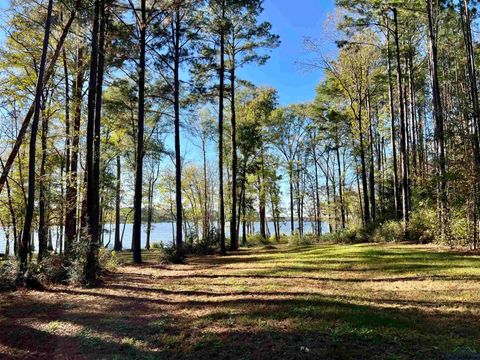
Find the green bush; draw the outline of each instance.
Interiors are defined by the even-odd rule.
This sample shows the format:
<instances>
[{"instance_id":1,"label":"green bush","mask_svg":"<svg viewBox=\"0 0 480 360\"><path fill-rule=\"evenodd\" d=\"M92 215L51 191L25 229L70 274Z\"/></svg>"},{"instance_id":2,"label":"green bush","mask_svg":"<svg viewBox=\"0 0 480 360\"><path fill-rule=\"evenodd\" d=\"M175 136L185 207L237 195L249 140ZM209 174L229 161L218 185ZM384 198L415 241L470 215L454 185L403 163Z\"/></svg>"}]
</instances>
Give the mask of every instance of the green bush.
<instances>
[{"instance_id":1,"label":"green bush","mask_svg":"<svg viewBox=\"0 0 480 360\"><path fill-rule=\"evenodd\" d=\"M68 279L72 284L81 285L85 284L85 269L87 260L87 256L88 252L90 246L88 241L84 239L80 239L80 241L74 242L71 252L70 259L71 259L68 265Z\"/></svg>"},{"instance_id":2,"label":"green bush","mask_svg":"<svg viewBox=\"0 0 480 360\"><path fill-rule=\"evenodd\" d=\"M189 253L200 255L211 255L219 252L220 248L219 234L216 229L212 227L208 232L206 237L202 239L198 239L192 244L188 250ZM227 243L227 238L226 241Z\"/></svg>"},{"instance_id":3,"label":"green bush","mask_svg":"<svg viewBox=\"0 0 480 360\"><path fill-rule=\"evenodd\" d=\"M440 227L437 220L436 212L431 209L422 209L411 213L409 222L408 229L409 240L415 242L424 244L433 242L438 239L439 231Z\"/></svg>"},{"instance_id":4,"label":"green bush","mask_svg":"<svg viewBox=\"0 0 480 360\"><path fill-rule=\"evenodd\" d=\"M28 263L26 270L22 273L18 272L18 275L16 283L17 286L24 287L30 289L42 290L43 288L42 280L40 274L39 265L32 263Z\"/></svg>"},{"instance_id":5,"label":"green bush","mask_svg":"<svg viewBox=\"0 0 480 360\"><path fill-rule=\"evenodd\" d=\"M49 283L63 283L67 282L69 278L68 269L65 262L65 258L63 256L53 255L47 255L38 265L38 269L39 277L42 282Z\"/></svg>"},{"instance_id":6,"label":"green bush","mask_svg":"<svg viewBox=\"0 0 480 360\"><path fill-rule=\"evenodd\" d=\"M161 249L162 247L162 243L158 242L155 242L151 244L151 249Z\"/></svg>"},{"instance_id":7,"label":"green bush","mask_svg":"<svg viewBox=\"0 0 480 360\"><path fill-rule=\"evenodd\" d=\"M179 249L174 245L172 246L166 247L162 247L159 262L163 264L184 264L186 260L186 252L184 248Z\"/></svg>"},{"instance_id":8,"label":"green bush","mask_svg":"<svg viewBox=\"0 0 480 360\"><path fill-rule=\"evenodd\" d=\"M465 246L469 245L471 240L469 234L469 228L468 219L465 214L453 213L450 222L450 232L451 242L447 245L456 246Z\"/></svg>"},{"instance_id":9,"label":"green bush","mask_svg":"<svg viewBox=\"0 0 480 360\"><path fill-rule=\"evenodd\" d=\"M119 265L119 259L118 259L116 251L112 251L106 248L102 247L99 252L99 259L100 269L103 271L112 271L116 269Z\"/></svg>"},{"instance_id":10,"label":"green bush","mask_svg":"<svg viewBox=\"0 0 480 360\"><path fill-rule=\"evenodd\" d=\"M19 271L18 265L18 261L2 261L0 264L0 291L8 291L13 290L16 288Z\"/></svg>"},{"instance_id":11,"label":"green bush","mask_svg":"<svg viewBox=\"0 0 480 360\"><path fill-rule=\"evenodd\" d=\"M288 243L289 245L298 246L313 245L319 242L319 239L316 234L312 233L304 233L301 239L299 237L298 233L294 233L294 234L288 237Z\"/></svg>"},{"instance_id":12,"label":"green bush","mask_svg":"<svg viewBox=\"0 0 480 360\"><path fill-rule=\"evenodd\" d=\"M323 235L320 239L321 242L330 243L340 243L353 244L365 242L369 240L368 230L358 226L352 226L352 227L340 230L336 232L328 233Z\"/></svg>"},{"instance_id":13,"label":"green bush","mask_svg":"<svg viewBox=\"0 0 480 360\"><path fill-rule=\"evenodd\" d=\"M254 234L248 234L247 236L247 240L248 246L254 246L267 245L271 243L272 242L271 239L273 238L262 238L262 236L260 234L256 233Z\"/></svg>"},{"instance_id":14,"label":"green bush","mask_svg":"<svg viewBox=\"0 0 480 360\"><path fill-rule=\"evenodd\" d=\"M381 224L373 231L372 240L374 242L397 242L403 240L403 230L401 222L389 220Z\"/></svg>"}]
</instances>

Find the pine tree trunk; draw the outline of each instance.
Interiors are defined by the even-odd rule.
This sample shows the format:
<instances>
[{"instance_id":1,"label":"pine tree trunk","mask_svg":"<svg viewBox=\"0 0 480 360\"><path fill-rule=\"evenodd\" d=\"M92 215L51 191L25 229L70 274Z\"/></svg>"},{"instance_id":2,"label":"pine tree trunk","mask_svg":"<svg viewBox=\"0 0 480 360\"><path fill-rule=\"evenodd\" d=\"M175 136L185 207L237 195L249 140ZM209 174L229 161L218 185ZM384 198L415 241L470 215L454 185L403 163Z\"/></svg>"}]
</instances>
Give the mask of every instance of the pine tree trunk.
<instances>
[{"instance_id":1,"label":"pine tree trunk","mask_svg":"<svg viewBox=\"0 0 480 360\"><path fill-rule=\"evenodd\" d=\"M220 57L219 80L219 126L218 130L219 142L219 153L218 157L219 165L219 217L220 239L220 248L221 254L226 254L225 241L225 207L224 203L223 164L223 143L224 99L225 85L224 87L225 69L225 30L222 28L220 36ZM222 5L222 14L221 19L225 20L225 6L226 8L225 0L222 0L221 7Z\"/></svg>"},{"instance_id":2,"label":"pine tree trunk","mask_svg":"<svg viewBox=\"0 0 480 360\"><path fill-rule=\"evenodd\" d=\"M237 215L237 180L238 162L237 151L236 128L236 117L235 94L235 59L233 55L231 60L232 64L230 71L231 83L231 122L232 166L231 170L232 172L232 197L231 212L230 235L231 239L230 250L238 250Z\"/></svg>"},{"instance_id":3,"label":"pine tree trunk","mask_svg":"<svg viewBox=\"0 0 480 360\"><path fill-rule=\"evenodd\" d=\"M70 159L66 177L67 177L66 198L65 231L65 239L64 252L68 257L71 253L73 244L77 236L77 207L78 165L80 133L81 117L84 78L83 63L83 46L79 45L77 54L76 75L73 87L74 95L74 102L73 129L71 129L71 142Z\"/></svg>"},{"instance_id":4,"label":"pine tree trunk","mask_svg":"<svg viewBox=\"0 0 480 360\"><path fill-rule=\"evenodd\" d=\"M19 248L20 273L24 273L27 265L28 245L31 240L31 228L33 220L35 201L35 190L36 150L36 140L42 103L42 95L44 87L45 71L52 17L53 0L49 0L48 4L42 52L38 76L35 93L33 116L29 152L29 157L28 198L24 223L24 227L22 237ZM4 174L6 169L5 167Z\"/></svg>"},{"instance_id":5,"label":"pine tree trunk","mask_svg":"<svg viewBox=\"0 0 480 360\"><path fill-rule=\"evenodd\" d=\"M178 8L176 11L175 19L176 25L175 25L174 68L174 116L175 138L176 190L175 196L176 202L176 233L175 238L177 250L180 250L183 246L183 215L182 192L182 164L181 153L180 130L180 81L179 77L180 67L180 16Z\"/></svg>"},{"instance_id":6,"label":"pine tree trunk","mask_svg":"<svg viewBox=\"0 0 480 360\"><path fill-rule=\"evenodd\" d=\"M401 61L398 28L398 20L397 9L393 8L394 18L394 35L396 51L397 71L397 89L399 105L400 121L400 148L401 156L402 178L402 201L403 227L404 237L408 239L408 233L407 229L409 220L409 190L408 167L407 138L406 130L404 102L403 93Z\"/></svg>"},{"instance_id":7,"label":"pine tree trunk","mask_svg":"<svg viewBox=\"0 0 480 360\"><path fill-rule=\"evenodd\" d=\"M121 198L121 159L119 155L117 155L116 160L116 180L115 203L115 226L114 249L116 251L121 251L122 247L120 235L120 229L121 223L120 225L121 218L120 220L121 202L120 204Z\"/></svg>"},{"instance_id":8,"label":"pine tree trunk","mask_svg":"<svg viewBox=\"0 0 480 360\"><path fill-rule=\"evenodd\" d=\"M132 234L133 256L133 263L138 264L142 263L141 246L141 235L142 213L142 196L143 174L144 142L145 98L145 79L146 57L146 0L141 0L141 22L139 23L140 35L140 54L138 72L138 112L136 161L135 178L134 205L134 218Z\"/></svg>"},{"instance_id":9,"label":"pine tree trunk","mask_svg":"<svg viewBox=\"0 0 480 360\"><path fill-rule=\"evenodd\" d=\"M85 269L85 282L89 285L94 285L97 281L98 270L99 228L99 174L96 169L99 169L99 150L98 145L100 138L99 130L100 126L99 121L100 117L99 110L101 106L101 96L103 69L101 58L103 57L103 46L105 21L104 16L104 0L96 0L94 6L94 21L92 33L92 44L89 85L88 102L87 131L87 155L86 178L86 223L86 240L89 244Z\"/></svg>"},{"instance_id":10,"label":"pine tree trunk","mask_svg":"<svg viewBox=\"0 0 480 360\"><path fill-rule=\"evenodd\" d=\"M388 17L386 18L387 38L387 70L388 74L389 96L389 104L390 118L391 134L392 152L393 174L393 189L394 197L395 215L396 219L399 219L401 214L400 207L401 200L400 198L398 172L398 164L397 155L396 138L397 134L395 120L394 93L393 87L392 64L391 56L390 39L390 30L389 26Z\"/></svg>"},{"instance_id":11,"label":"pine tree trunk","mask_svg":"<svg viewBox=\"0 0 480 360\"><path fill-rule=\"evenodd\" d=\"M442 236L446 236L448 216L446 172L445 141L444 124L444 120L439 81L438 74L438 67L437 52L436 35L433 23L433 6L431 0L426 0L428 22L429 52L430 66L432 87L433 107L433 115L435 122L435 129L434 133L437 157L438 190L440 223Z\"/></svg>"},{"instance_id":12,"label":"pine tree trunk","mask_svg":"<svg viewBox=\"0 0 480 360\"><path fill-rule=\"evenodd\" d=\"M45 169L47 156L47 146L48 126L49 118L43 111L42 131L41 138L41 162L40 167L39 190L39 220L38 239L39 243L38 254L38 262L42 261L48 253L48 233L47 218L46 183L46 173Z\"/></svg>"}]
</instances>

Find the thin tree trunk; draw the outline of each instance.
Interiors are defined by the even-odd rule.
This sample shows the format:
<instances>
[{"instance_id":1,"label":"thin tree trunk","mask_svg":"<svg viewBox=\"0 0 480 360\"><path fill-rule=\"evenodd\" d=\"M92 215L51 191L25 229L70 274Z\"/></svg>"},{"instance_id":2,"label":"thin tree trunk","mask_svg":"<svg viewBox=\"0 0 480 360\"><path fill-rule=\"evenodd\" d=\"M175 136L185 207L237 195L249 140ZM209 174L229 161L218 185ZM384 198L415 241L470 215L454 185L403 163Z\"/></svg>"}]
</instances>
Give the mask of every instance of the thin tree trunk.
<instances>
[{"instance_id":1,"label":"thin tree trunk","mask_svg":"<svg viewBox=\"0 0 480 360\"><path fill-rule=\"evenodd\" d=\"M49 119L47 114L43 111L42 131L41 138L41 162L40 167L39 190L39 218L38 241L39 241L38 256L37 260L40 262L44 259L48 252L48 233L47 218L46 183L46 175L47 145Z\"/></svg>"},{"instance_id":2,"label":"thin tree trunk","mask_svg":"<svg viewBox=\"0 0 480 360\"><path fill-rule=\"evenodd\" d=\"M85 282L90 285L97 283L98 268L99 232L100 211L99 200L99 164L100 120L101 100L103 69L103 49L105 26L105 12L103 0L96 0L94 7L94 22L92 34L92 45L89 86L88 103L87 132L87 171L86 213L87 229L89 247L85 269Z\"/></svg>"},{"instance_id":3,"label":"thin tree trunk","mask_svg":"<svg viewBox=\"0 0 480 360\"><path fill-rule=\"evenodd\" d=\"M220 242L221 254L226 254L225 241L225 214L224 195L223 172L223 143L224 99L225 85L224 87L225 69L225 31L223 23L220 36L220 57L219 80L219 120L219 126L218 130L219 142L219 153L218 157L219 163L219 200ZM221 6L222 6L221 20L225 20L225 6L226 8L225 0L222 0Z\"/></svg>"},{"instance_id":4,"label":"thin tree trunk","mask_svg":"<svg viewBox=\"0 0 480 360\"><path fill-rule=\"evenodd\" d=\"M376 210L375 187L375 173L374 150L374 142L372 120L371 101L369 93L367 89L367 96L366 100L367 112L369 131L369 148L370 152L369 171L369 186L370 194L371 216L372 220L375 220L376 214Z\"/></svg>"},{"instance_id":5,"label":"thin tree trunk","mask_svg":"<svg viewBox=\"0 0 480 360\"><path fill-rule=\"evenodd\" d=\"M76 75L73 87L74 93L74 111L73 128L71 131L71 152L70 160L67 172L66 203L65 226L65 241L64 252L68 257L71 253L73 244L76 239L77 233L77 206L78 202L77 195L79 144L80 138L79 134L80 130L82 102L83 94L84 75L83 66L83 46L79 45L77 54Z\"/></svg>"},{"instance_id":6,"label":"thin tree trunk","mask_svg":"<svg viewBox=\"0 0 480 360\"><path fill-rule=\"evenodd\" d=\"M231 122L232 166L231 170L232 172L232 198L230 232L231 241L230 246L231 251L238 250L238 246L237 217L237 181L238 161L237 152L236 129L236 117L235 94L235 58L233 53L231 61L232 65L230 70L231 86L230 92L231 98Z\"/></svg>"},{"instance_id":7,"label":"thin tree trunk","mask_svg":"<svg viewBox=\"0 0 480 360\"><path fill-rule=\"evenodd\" d=\"M11 152L8 157L3 169L2 174L0 177L0 193L2 192L4 184L7 180L9 173L18 154L31 120L34 115L35 111L36 100L33 101L24 119ZM59 39L54 52L47 69L44 72L43 78L41 82L43 84L47 83L55 70L56 62L61 53L63 46L72 24L75 18L82 0L77 0L74 9L71 11L70 16L62 31L62 33Z\"/></svg>"},{"instance_id":8,"label":"thin tree trunk","mask_svg":"<svg viewBox=\"0 0 480 360\"><path fill-rule=\"evenodd\" d=\"M24 273L27 265L28 245L31 239L31 228L33 220L35 201L35 184L36 154L36 140L38 129L42 100L42 95L44 87L45 70L46 64L52 16L53 0L49 0L48 5L43 44L42 53L35 93L34 107L32 125L29 152L28 202L26 209L23 234L19 249L20 261L20 273ZM5 167L4 174L6 169Z\"/></svg>"},{"instance_id":9,"label":"thin tree trunk","mask_svg":"<svg viewBox=\"0 0 480 360\"><path fill-rule=\"evenodd\" d=\"M357 118L359 131L359 136L360 144L359 142L360 149L361 171L362 186L363 196L363 208L364 220L365 226L369 224L371 219L370 212L369 200L368 191L368 185L366 167L365 149L364 144L363 134L362 113L362 101L360 101L359 109ZM362 99L362 93L360 88L359 93L359 98Z\"/></svg>"},{"instance_id":10,"label":"thin tree trunk","mask_svg":"<svg viewBox=\"0 0 480 360\"><path fill-rule=\"evenodd\" d=\"M120 217L121 203L120 205L121 197L121 159L119 155L117 155L116 160L116 184L115 207L115 226L114 249L116 251L122 251L122 246L120 236Z\"/></svg>"},{"instance_id":11,"label":"thin tree trunk","mask_svg":"<svg viewBox=\"0 0 480 360\"><path fill-rule=\"evenodd\" d=\"M446 224L448 220L448 210L447 199L446 168L445 145L444 120L438 73L436 35L433 22L433 6L431 0L426 0L427 14L428 19L429 53L431 75L433 104L433 114L435 121L435 131L434 133L438 163L437 171L438 175L438 188L440 221L442 237L446 235Z\"/></svg>"},{"instance_id":12,"label":"thin tree trunk","mask_svg":"<svg viewBox=\"0 0 480 360\"><path fill-rule=\"evenodd\" d=\"M390 31L388 17L386 17L387 39L387 70L388 74L389 94L389 104L390 118L391 134L392 152L393 174L393 189L394 195L395 215L396 219L400 219L400 194L399 189L397 152L396 141L396 133L397 135L395 120L395 113L393 87L392 64L391 56L390 39Z\"/></svg>"},{"instance_id":13,"label":"thin tree trunk","mask_svg":"<svg viewBox=\"0 0 480 360\"><path fill-rule=\"evenodd\" d=\"M132 234L133 254L133 261L136 265L142 262L141 247L141 234L142 212L142 196L143 174L144 142L145 101L145 79L146 57L146 0L141 0L141 20L138 25L140 30L140 54L138 72L138 113L136 162L135 179L134 210L134 218Z\"/></svg>"},{"instance_id":14,"label":"thin tree trunk","mask_svg":"<svg viewBox=\"0 0 480 360\"><path fill-rule=\"evenodd\" d=\"M343 188L342 175L341 164L339 146L338 136L337 135L335 139L336 141L336 152L338 172L339 182L339 198L340 202L341 222L341 228L345 230L346 224L345 207L344 203Z\"/></svg>"},{"instance_id":15,"label":"thin tree trunk","mask_svg":"<svg viewBox=\"0 0 480 360\"><path fill-rule=\"evenodd\" d=\"M293 237L295 231L294 214L294 199L293 178L293 160L289 160L289 185L290 205L290 216L291 230L291 234Z\"/></svg>"},{"instance_id":16,"label":"thin tree trunk","mask_svg":"<svg viewBox=\"0 0 480 360\"><path fill-rule=\"evenodd\" d=\"M176 235L175 237L177 250L180 250L183 246L183 216L182 193L182 163L181 154L180 131L180 82L179 78L180 66L180 18L179 11L177 8L175 18L176 24L175 28L174 65L174 111L175 143L176 175Z\"/></svg>"},{"instance_id":17,"label":"thin tree trunk","mask_svg":"<svg viewBox=\"0 0 480 360\"><path fill-rule=\"evenodd\" d=\"M149 181L148 192L148 202L147 206L148 206L147 220L146 239L146 249L150 251L150 242L152 225L153 213L153 192L154 184L153 177L150 177Z\"/></svg>"},{"instance_id":18,"label":"thin tree trunk","mask_svg":"<svg viewBox=\"0 0 480 360\"><path fill-rule=\"evenodd\" d=\"M400 149L401 155L402 177L402 201L403 223L404 238L408 238L408 234L407 230L409 219L409 191L408 168L408 158L406 138L406 134L405 113L403 93L401 61L399 40L398 27L398 20L397 9L393 8L394 20L394 35L396 51L397 71L397 88L399 105L400 119Z\"/></svg>"}]
</instances>

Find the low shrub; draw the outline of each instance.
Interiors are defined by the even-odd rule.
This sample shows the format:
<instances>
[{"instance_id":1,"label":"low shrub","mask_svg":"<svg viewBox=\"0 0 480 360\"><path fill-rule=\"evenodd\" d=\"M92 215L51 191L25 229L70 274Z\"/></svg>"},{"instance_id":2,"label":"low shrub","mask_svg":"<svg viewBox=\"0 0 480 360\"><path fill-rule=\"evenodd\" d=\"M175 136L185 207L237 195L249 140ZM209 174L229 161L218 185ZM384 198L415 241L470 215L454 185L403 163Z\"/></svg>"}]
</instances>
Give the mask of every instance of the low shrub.
<instances>
[{"instance_id":1,"label":"low shrub","mask_svg":"<svg viewBox=\"0 0 480 360\"><path fill-rule=\"evenodd\" d=\"M256 233L254 234L248 234L247 237L247 242L249 246L267 245L268 244L270 243L269 239L267 239L263 238L260 234Z\"/></svg>"},{"instance_id":2,"label":"low shrub","mask_svg":"<svg viewBox=\"0 0 480 360\"><path fill-rule=\"evenodd\" d=\"M38 270L39 278L42 283L63 283L68 282L69 277L68 270L65 260L64 256L54 255L47 255L38 265Z\"/></svg>"},{"instance_id":3,"label":"low shrub","mask_svg":"<svg viewBox=\"0 0 480 360\"><path fill-rule=\"evenodd\" d=\"M451 246L468 246L471 242L470 238L469 233L471 233L470 227L468 223L468 218L466 214L453 212L451 215L451 219L449 224L450 236L451 241L446 243Z\"/></svg>"},{"instance_id":4,"label":"low shrub","mask_svg":"<svg viewBox=\"0 0 480 360\"><path fill-rule=\"evenodd\" d=\"M99 252L99 261L100 269L103 271L112 271L116 269L119 265L120 264L116 251L112 251L106 248L102 247Z\"/></svg>"},{"instance_id":5,"label":"low shrub","mask_svg":"<svg viewBox=\"0 0 480 360\"><path fill-rule=\"evenodd\" d=\"M71 250L70 261L68 265L68 278L70 283L77 285L82 285L86 283L85 274L85 270L87 259L87 255L89 248L88 242L84 240L81 240L74 243Z\"/></svg>"},{"instance_id":6,"label":"low shrub","mask_svg":"<svg viewBox=\"0 0 480 360\"><path fill-rule=\"evenodd\" d=\"M330 243L338 243L353 244L365 242L369 240L368 229L358 226L352 226L352 227L340 230L336 232L333 232L322 235L320 239L321 242Z\"/></svg>"},{"instance_id":7,"label":"low shrub","mask_svg":"<svg viewBox=\"0 0 480 360\"><path fill-rule=\"evenodd\" d=\"M408 228L408 233L410 241L424 244L433 242L438 239L440 227L438 223L436 214L434 210L428 209L422 209L411 213Z\"/></svg>"},{"instance_id":8,"label":"low shrub","mask_svg":"<svg viewBox=\"0 0 480 360\"><path fill-rule=\"evenodd\" d=\"M155 249L155 250L163 248L162 247L162 243L158 242L153 242L155 243L152 243L150 247L152 248L150 249Z\"/></svg>"},{"instance_id":9,"label":"low shrub","mask_svg":"<svg viewBox=\"0 0 480 360\"><path fill-rule=\"evenodd\" d=\"M319 242L319 239L317 235L313 233L304 233L302 237L300 238L298 234L299 233L294 233L294 234L288 237L288 243L289 245L298 246L304 246L313 245Z\"/></svg>"},{"instance_id":10,"label":"low shrub","mask_svg":"<svg viewBox=\"0 0 480 360\"><path fill-rule=\"evenodd\" d=\"M186 260L186 253L185 249L182 248L178 249L174 244L173 246L163 247L162 246L159 262L163 264L184 264Z\"/></svg>"},{"instance_id":11,"label":"low shrub","mask_svg":"<svg viewBox=\"0 0 480 360\"><path fill-rule=\"evenodd\" d=\"M22 274L19 270L16 283L17 286L24 287L30 289L41 290L44 288L42 282L42 277L38 265L33 263L29 263L26 269Z\"/></svg>"},{"instance_id":12,"label":"low shrub","mask_svg":"<svg viewBox=\"0 0 480 360\"><path fill-rule=\"evenodd\" d=\"M8 260L0 262L0 291L8 291L13 290L16 288L19 271L18 265L18 261L12 261Z\"/></svg>"},{"instance_id":13,"label":"low shrub","mask_svg":"<svg viewBox=\"0 0 480 360\"><path fill-rule=\"evenodd\" d=\"M398 242L403 240L403 228L401 223L397 221L390 220L385 222L374 229L372 236L372 242Z\"/></svg>"},{"instance_id":14,"label":"low shrub","mask_svg":"<svg viewBox=\"0 0 480 360\"><path fill-rule=\"evenodd\" d=\"M211 255L219 252L220 246L219 235L216 228L212 227L208 232L206 238L198 239L191 244L189 249L185 249L190 253L200 255Z\"/></svg>"}]
</instances>

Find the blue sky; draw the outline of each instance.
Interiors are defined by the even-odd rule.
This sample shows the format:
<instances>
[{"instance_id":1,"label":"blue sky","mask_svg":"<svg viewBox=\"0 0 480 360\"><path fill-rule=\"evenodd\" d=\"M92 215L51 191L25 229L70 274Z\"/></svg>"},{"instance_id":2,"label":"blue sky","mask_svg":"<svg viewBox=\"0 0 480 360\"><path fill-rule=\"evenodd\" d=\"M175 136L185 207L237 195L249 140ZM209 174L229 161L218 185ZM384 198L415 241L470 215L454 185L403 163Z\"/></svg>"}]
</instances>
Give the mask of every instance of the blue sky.
<instances>
[{"instance_id":1,"label":"blue sky","mask_svg":"<svg viewBox=\"0 0 480 360\"><path fill-rule=\"evenodd\" d=\"M274 33L280 35L281 41L281 46L272 52L270 61L264 66L249 65L240 71L239 75L257 85L266 85L274 87L278 90L281 105L313 100L315 88L321 78L321 72L304 72L299 70L295 62L302 57L304 51L303 40L305 36L316 38L321 36L327 15L334 10L334 0L266 0L264 4L264 12L261 19L272 23L272 29Z\"/></svg>"}]
</instances>

